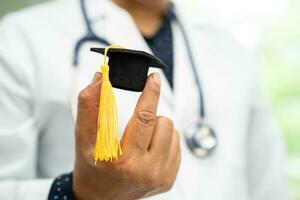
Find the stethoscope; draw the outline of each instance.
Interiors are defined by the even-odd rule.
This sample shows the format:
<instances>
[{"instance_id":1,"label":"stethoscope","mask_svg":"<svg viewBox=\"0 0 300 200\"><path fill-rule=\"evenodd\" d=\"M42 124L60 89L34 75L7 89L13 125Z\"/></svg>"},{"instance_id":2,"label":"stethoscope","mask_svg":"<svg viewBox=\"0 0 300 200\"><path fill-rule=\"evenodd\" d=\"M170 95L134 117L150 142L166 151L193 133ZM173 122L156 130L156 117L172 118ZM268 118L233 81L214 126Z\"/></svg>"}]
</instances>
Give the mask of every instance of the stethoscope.
<instances>
[{"instance_id":1,"label":"stethoscope","mask_svg":"<svg viewBox=\"0 0 300 200\"><path fill-rule=\"evenodd\" d=\"M205 119L206 117L204 102L203 91L201 85L200 79L197 73L196 65L186 31L181 21L177 17L174 12L170 12L170 17L176 21L182 34L183 38L187 51L188 56L192 69L195 79L199 94L200 106L199 119L188 127L185 129L184 133L187 144L189 148L194 155L199 158L203 158L211 154L216 147L218 143L217 135L211 127L207 124ZM85 2L85 0L80 0L80 4L81 10L86 27L87 33L77 42L75 47L73 61L73 65L76 67L78 63L79 53L80 49L84 43L89 42L95 42L100 43L106 46L111 45L107 40L96 35L92 28L91 23L88 17Z\"/></svg>"}]
</instances>

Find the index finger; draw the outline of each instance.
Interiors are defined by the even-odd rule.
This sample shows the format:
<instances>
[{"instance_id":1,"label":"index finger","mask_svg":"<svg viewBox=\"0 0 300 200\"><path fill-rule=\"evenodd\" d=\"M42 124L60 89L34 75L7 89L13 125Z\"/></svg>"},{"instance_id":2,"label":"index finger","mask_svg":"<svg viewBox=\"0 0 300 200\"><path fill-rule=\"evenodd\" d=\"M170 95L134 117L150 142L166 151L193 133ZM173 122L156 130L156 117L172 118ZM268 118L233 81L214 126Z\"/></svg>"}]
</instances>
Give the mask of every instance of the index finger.
<instances>
[{"instance_id":1,"label":"index finger","mask_svg":"<svg viewBox=\"0 0 300 200\"><path fill-rule=\"evenodd\" d=\"M122 145L127 146L124 148L137 148L147 152L155 126L156 119L156 115L160 94L160 76L156 73L152 73L148 78L144 89L138 101L133 115L127 126L123 136Z\"/></svg>"}]
</instances>

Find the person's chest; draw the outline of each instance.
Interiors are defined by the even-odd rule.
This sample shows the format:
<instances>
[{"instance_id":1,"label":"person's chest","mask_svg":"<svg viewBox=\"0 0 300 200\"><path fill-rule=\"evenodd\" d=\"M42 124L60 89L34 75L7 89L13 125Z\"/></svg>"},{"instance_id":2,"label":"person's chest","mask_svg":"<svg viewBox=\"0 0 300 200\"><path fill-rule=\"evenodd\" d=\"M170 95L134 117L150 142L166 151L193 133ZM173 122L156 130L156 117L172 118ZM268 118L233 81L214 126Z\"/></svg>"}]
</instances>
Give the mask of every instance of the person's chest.
<instances>
[{"instance_id":1,"label":"person's chest","mask_svg":"<svg viewBox=\"0 0 300 200\"><path fill-rule=\"evenodd\" d=\"M246 152L247 114L246 93L239 87L241 83L239 79L233 76L222 61L216 62L207 57L199 60L199 73L203 87L207 117L207 121L216 131L219 143L215 151L210 157L203 159L196 158L185 145L184 130L199 117L199 95L195 85L193 75L187 60L181 59L176 58L174 78L175 82L173 92L163 86L160 100L158 114L167 116L174 120L175 127L180 131L182 143L182 162L179 174L174 189L165 197L177 196L189 199L196 196L203 198L216 199L224 195L230 197L235 194L237 187L242 194L246 193ZM38 75L39 79L39 88L37 92L36 117L40 131L39 156L39 167L41 176L52 176L72 170L74 159L74 120L76 116L72 116L71 107L76 108L77 93L90 82L94 72L98 70L101 59L89 52L87 46L82 49L80 64L77 69L70 65L71 61L69 57L55 51L51 53L55 59L50 62L45 62ZM140 94L126 91L115 90L120 121L121 134L133 112L135 105ZM180 55L185 58L185 51L181 51ZM162 84L167 84L166 79ZM214 190L218 190L217 194Z\"/></svg>"},{"instance_id":2,"label":"person's chest","mask_svg":"<svg viewBox=\"0 0 300 200\"><path fill-rule=\"evenodd\" d=\"M247 190L246 163L246 140L248 116L248 96L246 83L234 69L239 67L240 63L236 62L219 51L209 42L199 39L195 45L199 47L194 51L204 95L207 121L216 131L219 143L215 151L210 157L203 159L198 159L190 152L185 143L184 132L187 127L199 118L199 108L200 103L198 91L194 79L195 75L191 69L186 50L179 32L174 35L178 38L174 44L174 91L169 87L166 79L161 72L162 80L162 88L158 114L167 116L174 120L175 127L180 131L182 143L182 164L174 188L168 193L161 196L162 200L166 198L177 199L233 199L237 195L235 191L239 191L241 199L246 199ZM100 45L95 43L86 43L80 51L78 67L74 67L72 63L74 47L79 35L72 35L68 37L59 34L49 39L53 42L47 46L42 43L36 43L35 49L47 48L46 52L40 52L36 58L36 63L39 67L36 74L38 86L35 92L35 112L40 135L38 158L40 177L51 177L72 170L74 159L74 120L76 116L76 105L78 92L90 83L94 73L99 70L99 64L103 61L98 55L90 52L89 47ZM140 94L121 90L115 90L120 121L121 135L133 111L137 100ZM123 46L136 47L142 47L146 44L140 44L135 41L135 34L128 34L111 38L114 42L121 42Z\"/></svg>"}]
</instances>

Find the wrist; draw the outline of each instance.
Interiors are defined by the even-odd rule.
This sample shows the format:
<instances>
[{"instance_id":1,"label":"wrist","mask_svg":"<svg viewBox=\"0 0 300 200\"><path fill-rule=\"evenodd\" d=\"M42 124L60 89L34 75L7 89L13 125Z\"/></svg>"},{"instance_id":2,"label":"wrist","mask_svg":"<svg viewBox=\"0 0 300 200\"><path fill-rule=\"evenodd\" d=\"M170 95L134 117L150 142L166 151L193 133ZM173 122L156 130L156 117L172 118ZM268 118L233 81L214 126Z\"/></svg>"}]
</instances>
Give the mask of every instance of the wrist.
<instances>
[{"instance_id":1,"label":"wrist","mask_svg":"<svg viewBox=\"0 0 300 200\"><path fill-rule=\"evenodd\" d=\"M88 171L84 169L85 173L82 173L79 171L74 170L73 175L73 191L74 199L77 200L117 200L122 199L119 194L115 191L112 190L112 187L104 183L100 183L103 178L98 177L98 178L92 173L86 172Z\"/></svg>"},{"instance_id":2,"label":"wrist","mask_svg":"<svg viewBox=\"0 0 300 200\"><path fill-rule=\"evenodd\" d=\"M75 170L73 173L73 185L72 189L74 197L75 200L104 200L104 199L98 196L93 192L92 187L93 182L92 178L86 178L89 177L87 174L81 175L81 173Z\"/></svg>"}]
</instances>

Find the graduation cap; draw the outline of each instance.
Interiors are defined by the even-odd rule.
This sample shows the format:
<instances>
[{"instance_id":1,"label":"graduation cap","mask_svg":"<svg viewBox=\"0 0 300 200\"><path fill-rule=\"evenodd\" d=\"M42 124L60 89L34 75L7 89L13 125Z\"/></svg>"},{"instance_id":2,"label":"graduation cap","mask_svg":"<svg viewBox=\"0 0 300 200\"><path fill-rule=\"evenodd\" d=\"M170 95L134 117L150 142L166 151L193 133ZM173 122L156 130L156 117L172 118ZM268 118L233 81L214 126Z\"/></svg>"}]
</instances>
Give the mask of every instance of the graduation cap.
<instances>
[{"instance_id":1,"label":"graduation cap","mask_svg":"<svg viewBox=\"0 0 300 200\"><path fill-rule=\"evenodd\" d=\"M158 58L150 54L143 51L134 50L122 48L111 48L107 51L107 55L109 58L108 64L109 68L109 78L111 83L113 87L127 90L139 92L143 90L145 85L146 80L148 73L149 67L166 68L166 64ZM105 55L105 48L90 48L91 51Z\"/></svg>"},{"instance_id":2,"label":"graduation cap","mask_svg":"<svg viewBox=\"0 0 300 200\"><path fill-rule=\"evenodd\" d=\"M104 60L101 66L102 76L102 80L98 115L97 134L95 146L94 155L95 164L99 161L111 162L112 160L117 159L119 155L122 155L121 145L119 139L119 132L118 117L114 92L112 86L117 88L134 91L142 91L144 88L149 68L150 67L165 68L166 66L163 62L154 56L145 52L141 51L126 49L115 45L104 48L91 48L91 51L99 53L104 55ZM108 64L106 61L108 56L109 58Z\"/></svg>"}]
</instances>

